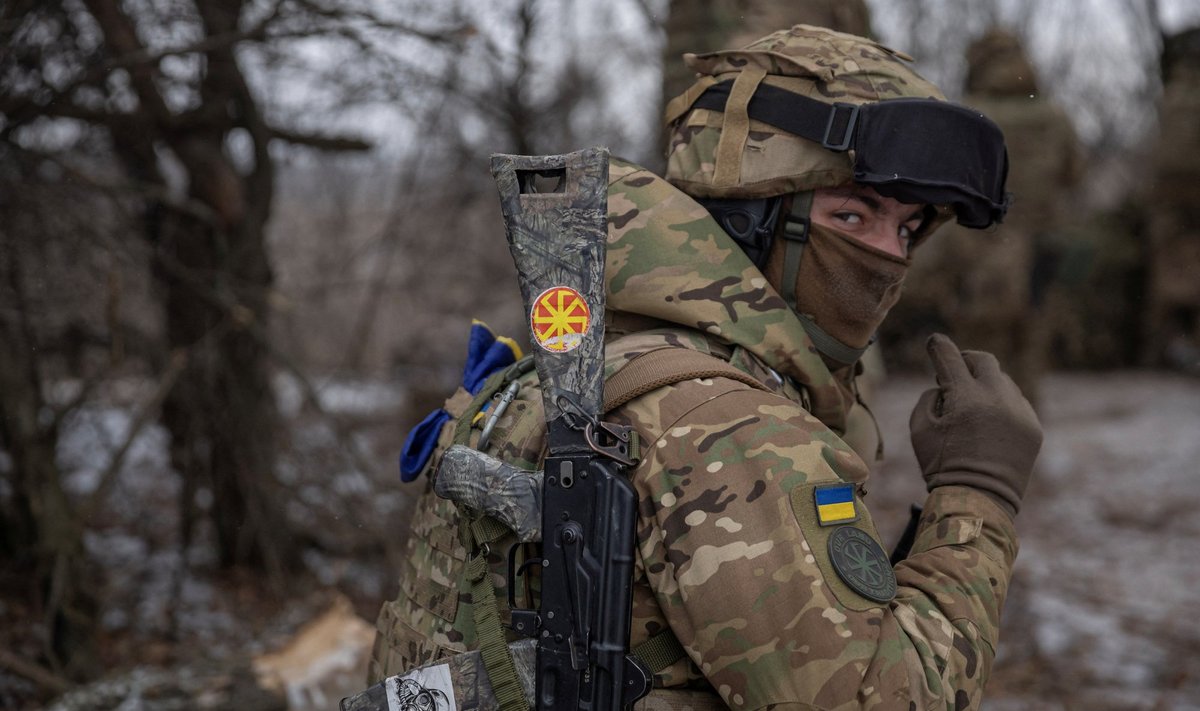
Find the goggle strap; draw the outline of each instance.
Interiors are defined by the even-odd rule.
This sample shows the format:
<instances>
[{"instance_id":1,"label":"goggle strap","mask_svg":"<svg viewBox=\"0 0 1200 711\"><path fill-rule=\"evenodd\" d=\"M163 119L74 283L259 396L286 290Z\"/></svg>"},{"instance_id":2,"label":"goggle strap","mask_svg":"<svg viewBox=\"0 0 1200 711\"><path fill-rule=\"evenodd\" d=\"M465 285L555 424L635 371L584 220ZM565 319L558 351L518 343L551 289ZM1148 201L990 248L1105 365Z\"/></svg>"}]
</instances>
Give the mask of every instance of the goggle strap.
<instances>
[{"instance_id":1,"label":"goggle strap","mask_svg":"<svg viewBox=\"0 0 1200 711\"><path fill-rule=\"evenodd\" d=\"M858 106L845 103L830 104L767 84L761 84L746 107L747 115L755 120L771 125L808 140L816 142L831 150L844 151L852 147L858 116ZM735 83L733 79L709 86L695 101L691 107L725 112Z\"/></svg>"}]
</instances>

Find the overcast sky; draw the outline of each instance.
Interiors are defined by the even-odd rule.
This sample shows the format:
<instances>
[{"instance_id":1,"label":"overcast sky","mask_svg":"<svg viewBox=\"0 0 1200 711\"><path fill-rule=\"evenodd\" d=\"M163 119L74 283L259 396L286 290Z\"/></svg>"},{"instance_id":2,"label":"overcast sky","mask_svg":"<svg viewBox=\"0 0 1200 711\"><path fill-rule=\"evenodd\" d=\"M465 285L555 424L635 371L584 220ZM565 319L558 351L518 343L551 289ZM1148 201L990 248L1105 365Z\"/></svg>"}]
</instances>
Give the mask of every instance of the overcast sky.
<instances>
[{"instance_id":1,"label":"overcast sky","mask_svg":"<svg viewBox=\"0 0 1200 711\"><path fill-rule=\"evenodd\" d=\"M1084 141L1091 142L1112 131L1123 132L1119 141L1128 146L1152 129L1158 43L1145 27L1129 20L1130 7L1145 8L1136 0L870 0L875 31L884 43L917 56L919 70L940 85L951 98L957 97L965 72L963 49L989 24L983 8L994 6L1000 20L1026 21L1030 53L1043 78L1043 89L1068 107ZM571 119L583 135L598 125L618 126L616 133L600 136L618 153L635 159L651 155L657 142L662 43L661 18L646 16L646 0L610 0L601 3L562 0L542 2L536 56L530 67L535 85L552 72L568 51L601 68L604 99ZM337 122L373 136L388 155L404 153L414 145L412 107L385 102L346 113ZM467 51L478 51L485 36L502 49L514 47L516 33L511 21L516 0L445 0L428 6L433 13L457 6L479 30ZM1200 0L1158 0L1161 23L1169 33L1200 24ZM913 34L909 15L915 3L938 11ZM452 118L456 125L480 124L460 114ZM648 0L650 8L665 8L668 0ZM353 60L339 57L333 66L352 66ZM487 81L479 72L464 81ZM396 5L410 9L422 0Z\"/></svg>"}]
</instances>

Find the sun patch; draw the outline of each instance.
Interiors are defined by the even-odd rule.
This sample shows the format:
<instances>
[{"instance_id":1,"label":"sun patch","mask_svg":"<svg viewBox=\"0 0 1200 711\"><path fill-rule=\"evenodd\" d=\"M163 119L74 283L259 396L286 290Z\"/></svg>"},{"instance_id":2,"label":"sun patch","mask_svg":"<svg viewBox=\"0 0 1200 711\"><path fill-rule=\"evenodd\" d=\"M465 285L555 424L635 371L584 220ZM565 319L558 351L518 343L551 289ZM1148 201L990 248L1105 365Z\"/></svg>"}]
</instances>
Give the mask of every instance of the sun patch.
<instances>
[{"instance_id":1,"label":"sun patch","mask_svg":"<svg viewBox=\"0 0 1200 711\"><path fill-rule=\"evenodd\" d=\"M556 286L543 291L534 302L530 314L531 331L536 344L549 352L567 352L579 347L591 324L590 309L582 295L574 289L566 286Z\"/></svg>"}]
</instances>

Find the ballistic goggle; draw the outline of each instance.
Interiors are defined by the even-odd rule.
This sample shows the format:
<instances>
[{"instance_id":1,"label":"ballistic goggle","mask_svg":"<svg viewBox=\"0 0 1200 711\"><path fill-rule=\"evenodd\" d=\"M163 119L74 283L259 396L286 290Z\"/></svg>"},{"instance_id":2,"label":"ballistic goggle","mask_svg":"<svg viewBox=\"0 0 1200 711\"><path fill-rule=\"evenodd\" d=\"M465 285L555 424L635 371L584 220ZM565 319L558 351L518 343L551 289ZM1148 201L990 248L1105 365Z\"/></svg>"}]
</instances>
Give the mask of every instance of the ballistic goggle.
<instances>
[{"instance_id":1,"label":"ballistic goggle","mask_svg":"<svg viewBox=\"0 0 1200 711\"><path fill-rule=\"evenodd\" d=\"M778 87L761 84L750 99L747 116L838 152L854 150L853 181L871 186L881 194L904 202L952 206L959 223L969 228L985 228L1002 221L1011 199L1004 189L1009 165L1003 134L997 125L978 111L952 103L928 99L892 99L860 105L822 102ZM733 82L726 81L708 88L692 107L723 111Z\"/></svg>"}]
</instances>

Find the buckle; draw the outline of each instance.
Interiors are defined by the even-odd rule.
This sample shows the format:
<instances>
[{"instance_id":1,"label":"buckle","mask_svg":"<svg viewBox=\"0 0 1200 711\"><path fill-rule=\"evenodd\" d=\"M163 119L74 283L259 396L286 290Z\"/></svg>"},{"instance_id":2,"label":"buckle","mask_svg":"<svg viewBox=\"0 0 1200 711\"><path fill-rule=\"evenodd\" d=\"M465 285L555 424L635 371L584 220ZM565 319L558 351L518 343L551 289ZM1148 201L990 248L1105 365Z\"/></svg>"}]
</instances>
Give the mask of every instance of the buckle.
<instances>
[{"instance_id":1,"label":"buckle","mask_svg":"<svg viewBox=\"0 0 1200 711\"><path fill-rule=\"evenodd\" d=\"M860 105L839 102L832 105L822 141L822 145L827 149L840 152L848 150L852 143L859 113ZM840 134L836 140L831 139L836 123L842 126ZM845 115L844 123L839 122L839 113ZM841 112L849 112L847 115Z\"/></svg>"},{"instance_id":2,"label":"buckle","mask_svg":"<svg viewBox=\"0 0 1200 711\"><path fill-rule=\"evenodd\" d=\"M807 243L809 239L809 232L811 224L811 219L807 217L803 218L797 218L790 214L785 217L785 221L782 233L783 237L788 240L803 243Z\"/></svg>"}]
</instances>

